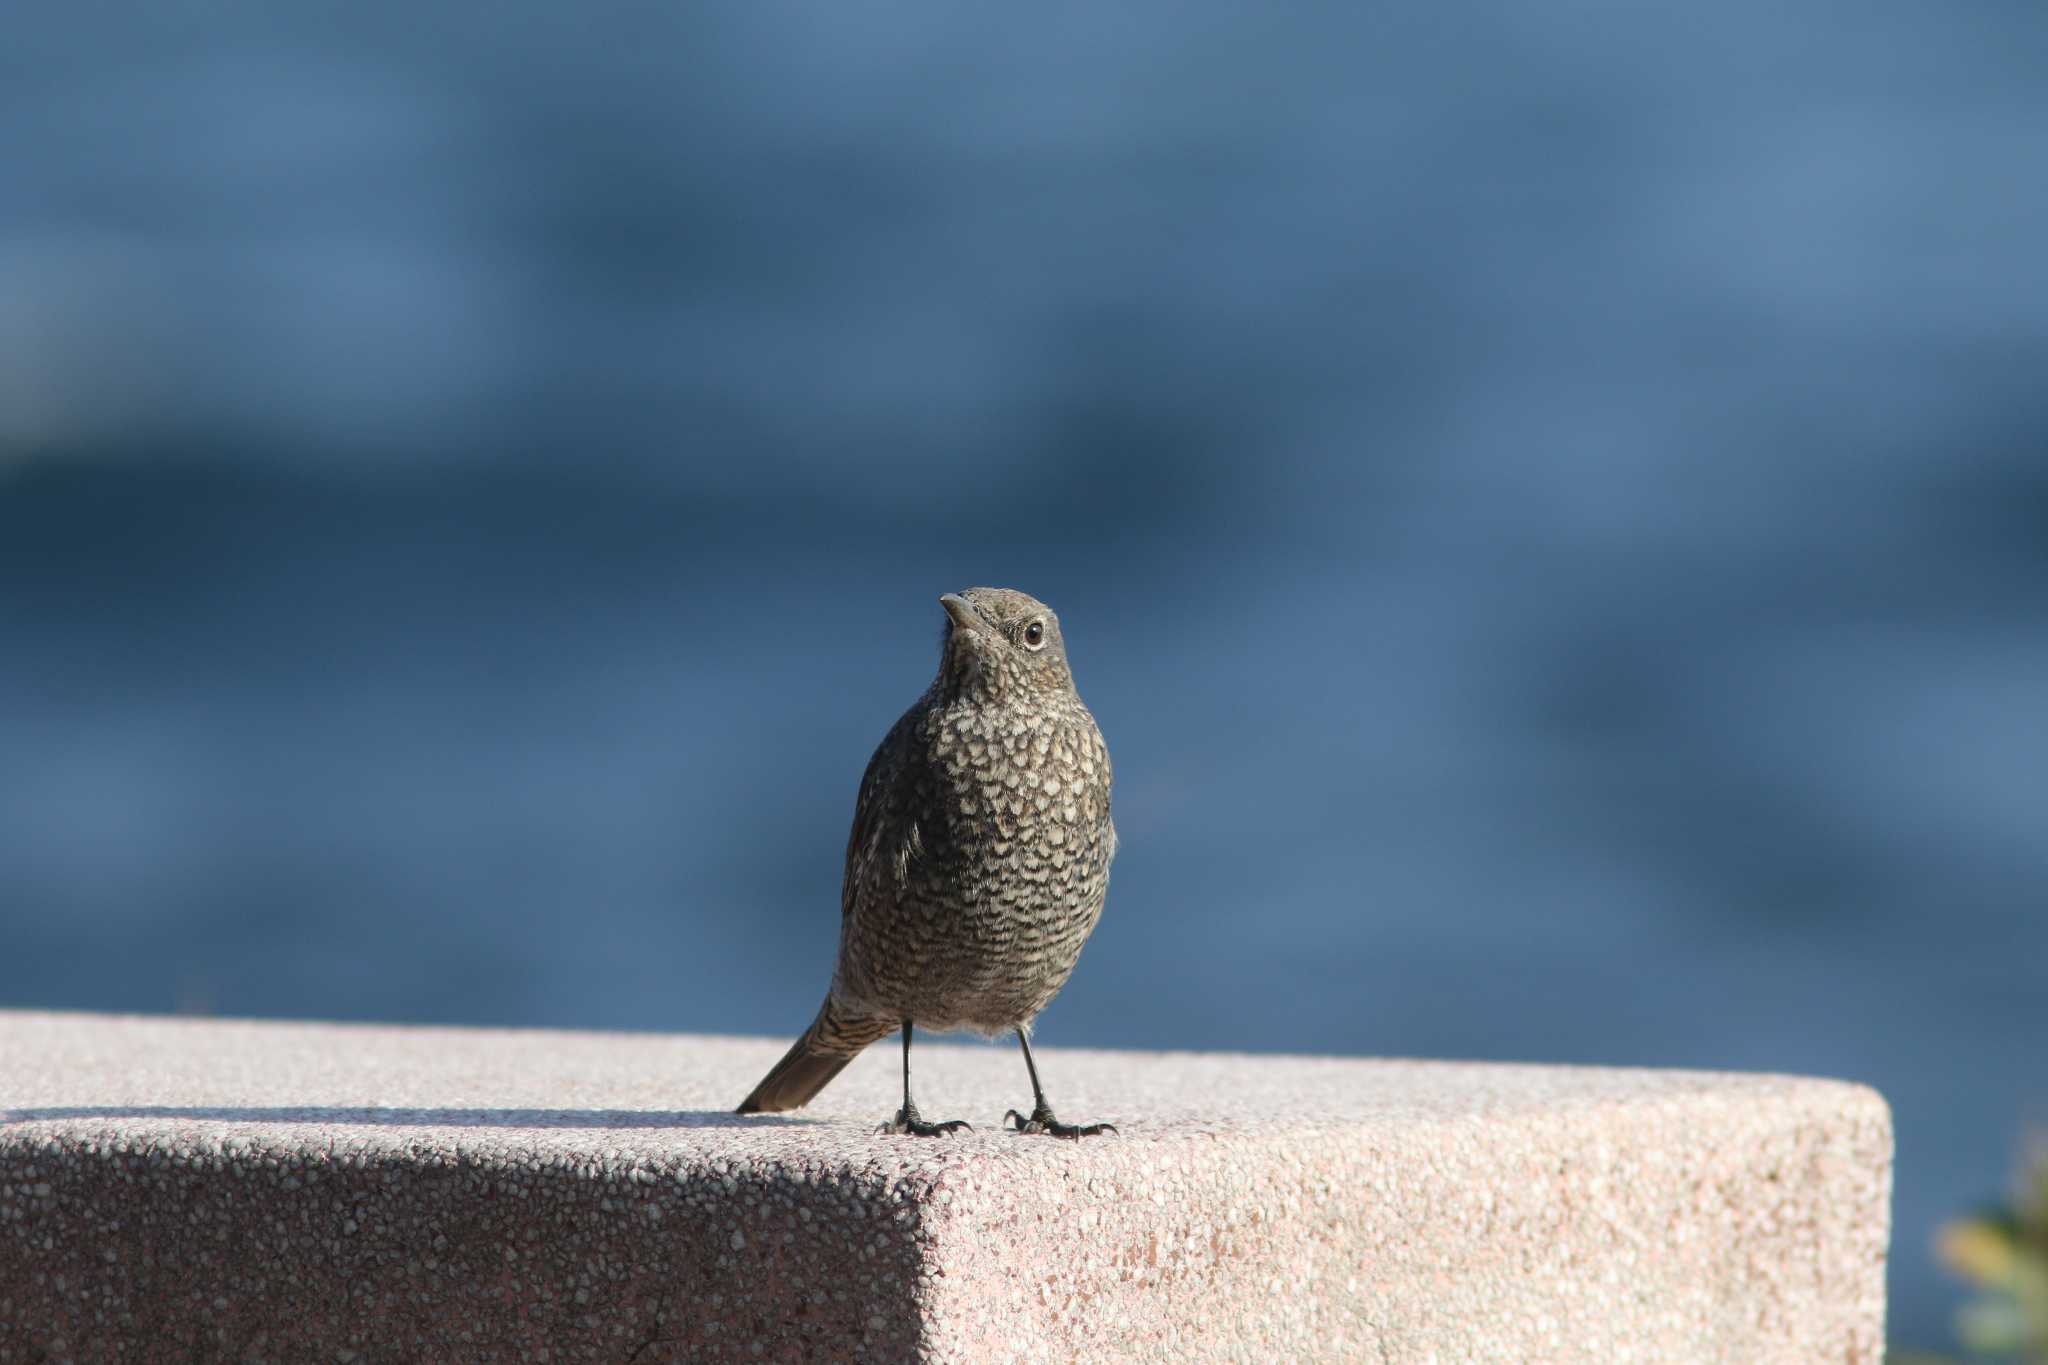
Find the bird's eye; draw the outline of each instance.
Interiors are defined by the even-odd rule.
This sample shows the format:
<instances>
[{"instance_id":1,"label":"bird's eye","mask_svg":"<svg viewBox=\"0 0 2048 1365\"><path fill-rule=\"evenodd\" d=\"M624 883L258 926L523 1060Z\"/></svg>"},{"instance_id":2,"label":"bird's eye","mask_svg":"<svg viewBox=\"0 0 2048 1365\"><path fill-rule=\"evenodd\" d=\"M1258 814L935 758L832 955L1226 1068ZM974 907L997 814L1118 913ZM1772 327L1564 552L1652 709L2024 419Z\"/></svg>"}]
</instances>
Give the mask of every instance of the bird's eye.
<instances>
[{"instance_id":1,"label":"bird's eye","mask_svg":"<svg viewBox=\"0 0 2048 1365\"><path fill-rule=\"evenodd\" d=\"M1043 647L1045 640L1045 633L1043 621L1033 620L1026 628L1023 634L1023 639L1027 648L1037 650Z\"/></svg>"}]
</instances>

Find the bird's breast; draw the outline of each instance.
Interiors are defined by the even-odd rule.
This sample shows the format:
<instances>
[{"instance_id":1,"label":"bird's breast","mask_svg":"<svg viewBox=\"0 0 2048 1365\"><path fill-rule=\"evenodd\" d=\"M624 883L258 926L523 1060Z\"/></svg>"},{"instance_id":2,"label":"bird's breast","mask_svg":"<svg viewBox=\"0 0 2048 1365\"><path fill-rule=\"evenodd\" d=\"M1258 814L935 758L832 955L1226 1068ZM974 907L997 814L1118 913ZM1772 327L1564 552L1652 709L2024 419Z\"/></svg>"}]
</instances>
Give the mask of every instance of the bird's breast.
<instances>
[{"instance_id":1,"label":"bird's breast","mask_svg":"<svg viewBox=\"0 0 2048 1365\"><path fill-rule=\"evenodd\" d=\"M962 863L1000 863L1030 878L1064 873L1075 860L1090 861L1109 820L1110 771L1106 747L1086 708L1035 711L964 708L936 713L927 735L928 774L951 853Z\"/></svg>"}]
</instances>

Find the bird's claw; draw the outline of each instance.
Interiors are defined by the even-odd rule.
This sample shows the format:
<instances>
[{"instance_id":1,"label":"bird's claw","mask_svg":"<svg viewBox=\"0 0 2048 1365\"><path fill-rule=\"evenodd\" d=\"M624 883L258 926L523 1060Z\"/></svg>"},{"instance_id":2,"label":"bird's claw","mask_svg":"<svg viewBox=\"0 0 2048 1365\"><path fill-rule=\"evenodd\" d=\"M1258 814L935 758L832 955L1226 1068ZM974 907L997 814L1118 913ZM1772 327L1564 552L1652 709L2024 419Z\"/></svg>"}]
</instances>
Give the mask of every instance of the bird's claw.
<instances>
[{"instance_id":1,"label":"bird's claw","mask_svg":"<svg viewBox=\"0 0 2048 1365\"><path fill-rule=\"evenodd\" d=\"M915 1110L902 1110L890 1121L883 1123L877 1130L878 1135L910 1135L924 1137L944 1136L958 1130L972 1131L972 1125L962 1119L933 1123L923 1121Z\"/></svg>"},{"instance_id":2,"label":"bird's claw","mask_svg":"<svg viewBox=\"0 0 2048 1365\"><path fill-rule=\"evenodd\" d=\"M1119 1132L1113 1125L1106 1123L1071 1125L1060 1122L1049 1108L1039 1107L1028 1120L1015 1109L1007 1111L1004 1117L1005 1127L1019 1134L1043 1134L1070 1140L1107 1133L1114 1134Z\"/></svg>"}]
</instances>

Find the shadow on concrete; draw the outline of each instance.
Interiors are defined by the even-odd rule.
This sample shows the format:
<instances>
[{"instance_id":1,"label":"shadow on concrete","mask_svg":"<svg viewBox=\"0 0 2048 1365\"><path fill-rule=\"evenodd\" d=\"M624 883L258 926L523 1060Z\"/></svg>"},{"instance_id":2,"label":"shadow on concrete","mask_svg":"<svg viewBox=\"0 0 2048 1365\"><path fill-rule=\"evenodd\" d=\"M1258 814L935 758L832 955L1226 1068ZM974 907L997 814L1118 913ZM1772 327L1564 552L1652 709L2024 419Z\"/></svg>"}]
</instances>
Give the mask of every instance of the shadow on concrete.
<instances>
[{"instance_id":1,"label":"shadow on concrete","mask_svg":"<svg viewBox=\"0 0 2048 1365\"><path fill-rule=\"evenodd\" d=\"M501 1129L634 1129L817 1126L827 1122L822 1119L760 1114L742 1116L727 1110L633 1111L616 1110L327 1107L260 1107L84 1106L0 1110L0 1127L21 1122L88 1120L176 1119L238 1123L496 1128Z\"/></svg>"}]
</instances>

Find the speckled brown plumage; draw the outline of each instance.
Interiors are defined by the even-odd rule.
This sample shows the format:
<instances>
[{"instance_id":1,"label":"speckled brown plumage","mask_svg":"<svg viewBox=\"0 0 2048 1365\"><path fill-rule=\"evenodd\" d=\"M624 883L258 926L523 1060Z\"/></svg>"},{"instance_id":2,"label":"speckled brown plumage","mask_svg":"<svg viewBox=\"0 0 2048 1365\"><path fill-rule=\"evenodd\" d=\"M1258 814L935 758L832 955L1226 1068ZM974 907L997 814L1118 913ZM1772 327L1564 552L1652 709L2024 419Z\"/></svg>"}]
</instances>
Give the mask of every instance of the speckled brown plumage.
<instances>
[{"instance_id":1,"label":"speckled brown plumage","mask_svg":"<svg viewBox=\"0 0 2048 1365\"><path fill-rule=\"evenodd\" d=\"M839 956L827 999L810 1029L740 1107L741 1113L784 1110L806 1104L859 1050L900 1028L904 1039L905 1104L890 1129L928 1134L956 1126L924 1124L909 1096L908 1057L912 1026L993 1034L1016 1030L1030 1069L1035 1103L1031 1119L1012 1113L1020 1130L1074 1136L1103 1129L1060 1124L1043 1098L1026 1040L1031 1022L1065 984L1102 910L1117 839L1110 815L1111 759L1095 721L1075 689L1057 618L1045 605L1014 589L974 588L941 598L948 619L938 676L882 741L863 776L846 857Z\"/></svg>"}]
</instances>

